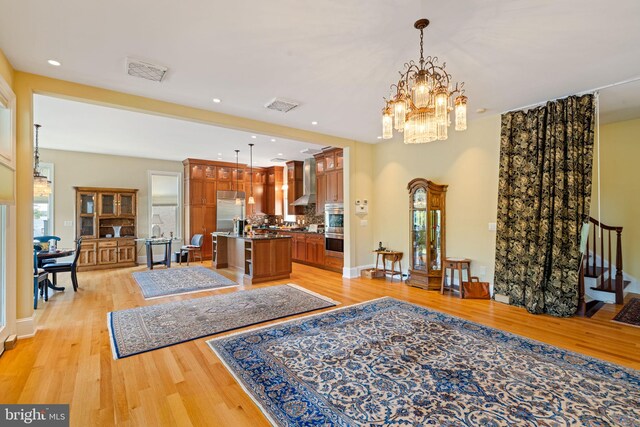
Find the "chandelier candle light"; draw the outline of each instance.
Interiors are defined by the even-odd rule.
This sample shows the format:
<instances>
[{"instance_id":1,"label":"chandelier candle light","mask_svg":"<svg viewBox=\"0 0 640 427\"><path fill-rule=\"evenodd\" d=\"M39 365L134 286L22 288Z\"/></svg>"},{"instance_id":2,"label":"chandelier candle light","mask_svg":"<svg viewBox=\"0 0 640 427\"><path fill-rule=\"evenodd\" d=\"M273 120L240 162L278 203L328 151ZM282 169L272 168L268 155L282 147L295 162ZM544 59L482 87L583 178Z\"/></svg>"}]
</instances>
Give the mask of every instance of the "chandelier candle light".
<instances>
[{"instance_id":1,"label":"chandelier candle light","mask_svg":"<svg viewBox=\"0 0 640 427\"><path fill-rule=\"evenodd\" d=\"M430 24L428 19L419 19L414 25L416 29L420 30L420 55L419 64L412 60L405 64L404 71L400 73L400 80L390 88L396 93L386 102L382 119L383 130L382 139L392 139L394 130L404 133L404 144L428 143L437 140L446 140L448 136L448 128L450 124L450 112L455 110L455 131L466 131L467 98L464 94L464 83L451 84L451 75L445 71L446 63L438 64L438 58L429 56L424 59L423 50L423 31Z\"/></svg>"},{"instance_id":2,"label":"chandelier candle light","mask_svg":"<svg viewBox=\"0 0 640 427\"><path fill-rule=\"evenodd\" d=\"M34 163L33 177L34 187L34 195L38 197L48 197L51 193L51 181L48 180L46 176L42 175L39 170L39 149L38 144L39 132L39 128L42 126L38 124L34 124L35 130L35 140Z\"/></svg>"}]
</instances>

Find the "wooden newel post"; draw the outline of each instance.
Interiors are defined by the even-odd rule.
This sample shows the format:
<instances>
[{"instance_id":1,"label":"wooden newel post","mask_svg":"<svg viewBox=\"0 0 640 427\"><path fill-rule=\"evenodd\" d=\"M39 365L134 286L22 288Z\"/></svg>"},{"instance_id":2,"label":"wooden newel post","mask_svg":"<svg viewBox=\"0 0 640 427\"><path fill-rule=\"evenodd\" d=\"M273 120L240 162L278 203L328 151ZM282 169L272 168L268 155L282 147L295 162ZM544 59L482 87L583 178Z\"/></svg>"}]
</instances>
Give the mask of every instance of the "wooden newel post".
<instances>
[{"instance_id":1,"label":"wooden newel post","mask_svg":"<svg viewBox=\"0 0 640 427\"><path fill-rule=\"evenodd\" d=\"M624 300L624 286L623 273L622 250L622 244L621 239L622 227L616 227L617 238L616 259L615 294L616 292L616 304L623 304Z\"/></svg>"}]
</instances>

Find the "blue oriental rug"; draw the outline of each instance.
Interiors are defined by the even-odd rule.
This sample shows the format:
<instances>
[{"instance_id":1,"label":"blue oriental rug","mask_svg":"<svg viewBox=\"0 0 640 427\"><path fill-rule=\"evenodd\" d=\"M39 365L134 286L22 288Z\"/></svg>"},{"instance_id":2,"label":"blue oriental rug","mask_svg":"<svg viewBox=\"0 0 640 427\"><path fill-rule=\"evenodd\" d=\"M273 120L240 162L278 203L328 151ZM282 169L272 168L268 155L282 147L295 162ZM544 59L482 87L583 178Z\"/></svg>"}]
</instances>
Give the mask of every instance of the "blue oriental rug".
<instances>
[{"instance_id":1,"label":"blue oriental rug","mask_svg":"<svg viewBox=\"0 0 640 427\"><path fill-rule=\"evenodd\" d=\"M410 426L640 426L640 373L498 330L390 298L383 298L365 303L210 340L208 343L273 424L280 426L381 426L385 425Z\"/></svg>"},{"instance_id":2,"label":"blue oriental rug","mask_svg":"<svg viewBox=\"0 0 640 427\"><path fill-rule=\"evenodd\" d=\"M175 268L143 271L131 273L140 287L145 299L149 299L167 296L211 290L217 290L237 286L237 283L214 271L204 267L199 266L197 267Z\"/></svg>"}]
</instances>

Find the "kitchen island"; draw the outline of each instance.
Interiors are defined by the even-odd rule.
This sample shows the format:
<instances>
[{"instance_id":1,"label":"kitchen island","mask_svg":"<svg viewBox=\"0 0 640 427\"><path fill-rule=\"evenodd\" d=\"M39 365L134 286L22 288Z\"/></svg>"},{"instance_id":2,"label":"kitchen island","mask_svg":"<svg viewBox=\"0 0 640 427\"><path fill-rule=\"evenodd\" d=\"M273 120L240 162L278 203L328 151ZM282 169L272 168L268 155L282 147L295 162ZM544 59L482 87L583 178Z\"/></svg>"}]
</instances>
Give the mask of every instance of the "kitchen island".
<instances>
[{"instance_id":1,"label":"kitchen island","mask_svg":"<svg viewBox=\"0 0 640 427\"><path fill-rule=\"evenodd\" d=\"M251 284L274 280L289 278L292 270L291 249L292 241L291 236L271 235L257 235L252 237L229 234L212 233L212 248L213 268L218 269L231 267L241 270L244 274L244 282Z\"/></svg>"}]
</instances>

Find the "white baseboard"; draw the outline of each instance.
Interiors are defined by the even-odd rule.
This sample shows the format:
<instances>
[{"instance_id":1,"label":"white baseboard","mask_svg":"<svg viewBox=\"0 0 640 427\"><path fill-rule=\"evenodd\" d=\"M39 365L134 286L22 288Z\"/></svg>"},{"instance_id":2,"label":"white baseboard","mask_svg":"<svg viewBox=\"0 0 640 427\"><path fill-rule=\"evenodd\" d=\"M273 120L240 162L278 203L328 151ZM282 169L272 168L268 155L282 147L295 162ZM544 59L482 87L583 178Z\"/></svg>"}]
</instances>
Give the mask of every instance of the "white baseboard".
<instances>
[{"instance_id":1,"label":"white baseboard","mask_svg":"<svg viewBox=\"0 0 640 427\"><path fill-rule=\"evenodd\" d=\"M496 294L494 295L495 301L507 304L510 304L510 297L506 295L500 294Z\"/></svg>"},{"instance_id":2,"label":"white baseboard","mask_svg":"<svg viewBox=\"0 0 640 427\"><path fill-rule=\"evenodd\" d=\"M36 331L34 318L33 316L28 318L16 319L16 335L20 338L29 338L35 336Z\"/></svg>"},{"instance_id":3,"label":"white baseboard","mask_svg":"<svg viewBox=\"0 0 640 427\"><path fill-rule=\"evenodd\" d=\"M362 270L370 268L374 268L374 264L369 264L371 265L364 265L351 268L343 268L343 277L346 278L356 278L360 277L360 274Z\"/></svg>"}]
</instances>

